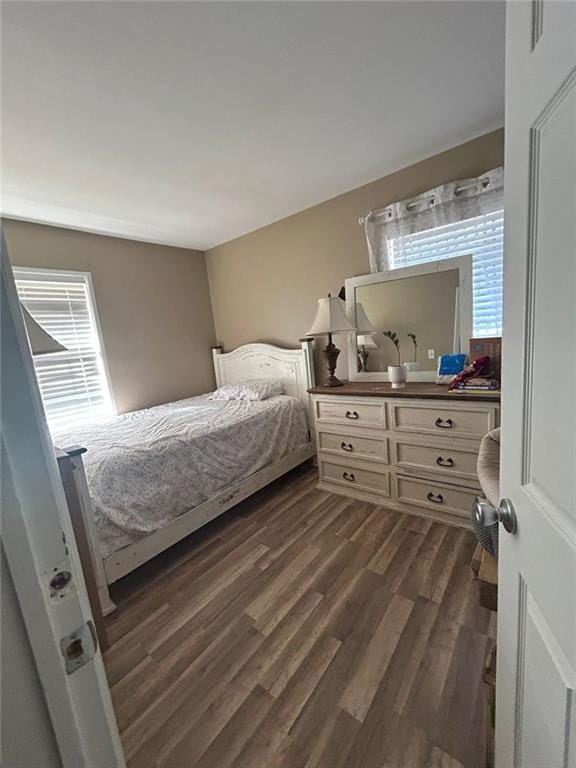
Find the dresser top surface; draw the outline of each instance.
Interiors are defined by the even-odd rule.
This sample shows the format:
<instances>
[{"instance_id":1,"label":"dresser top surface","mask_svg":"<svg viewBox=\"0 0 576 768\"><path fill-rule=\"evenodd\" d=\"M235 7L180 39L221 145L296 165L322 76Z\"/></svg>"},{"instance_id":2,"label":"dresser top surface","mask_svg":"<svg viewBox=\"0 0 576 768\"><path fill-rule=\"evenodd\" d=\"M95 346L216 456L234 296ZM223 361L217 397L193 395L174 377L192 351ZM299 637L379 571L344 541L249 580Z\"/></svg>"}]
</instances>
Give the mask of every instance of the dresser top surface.
<instances>
[{"instance_id":1,"label":"dresser top surface","mask_svg":"<svg viewBox=\"0 0 576 768\"><path fill-rule=\"evenodd\" d=\"M315 395L327 395L408 398L417 398L441 400L480 401L496 403L500 403L500 391L483 391L475 392L449 391L447 385L438 385L434 383L407 383L404 389L393 389L389 383L383 382L343 382L342 386L333 387L319 386L308 389L309 393Z\"/></svg>"}]
</instances>

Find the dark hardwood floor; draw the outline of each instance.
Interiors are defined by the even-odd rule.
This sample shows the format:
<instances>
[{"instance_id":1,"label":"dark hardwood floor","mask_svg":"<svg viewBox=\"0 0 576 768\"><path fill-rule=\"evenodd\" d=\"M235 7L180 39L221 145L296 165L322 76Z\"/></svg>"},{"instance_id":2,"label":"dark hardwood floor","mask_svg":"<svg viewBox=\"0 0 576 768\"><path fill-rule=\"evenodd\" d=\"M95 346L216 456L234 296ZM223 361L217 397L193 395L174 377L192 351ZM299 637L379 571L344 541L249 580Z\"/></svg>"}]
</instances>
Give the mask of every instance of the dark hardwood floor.
<instances>
[{"instance_id":1,"label":"dark hardwood floor","mask_svg":"<svg viewBox=\"0 0 576 768\"><path fill-rule=\"evenodd\" d=\"M469 566L474 544L470 532L315 490L316 471L296 470L115 585L112 593L120 608L106 622L111 645L105 659L129 768L481 768L484 760L481 668L495 630L493 614L480 607Z\"/></svg>"}]
</instances>

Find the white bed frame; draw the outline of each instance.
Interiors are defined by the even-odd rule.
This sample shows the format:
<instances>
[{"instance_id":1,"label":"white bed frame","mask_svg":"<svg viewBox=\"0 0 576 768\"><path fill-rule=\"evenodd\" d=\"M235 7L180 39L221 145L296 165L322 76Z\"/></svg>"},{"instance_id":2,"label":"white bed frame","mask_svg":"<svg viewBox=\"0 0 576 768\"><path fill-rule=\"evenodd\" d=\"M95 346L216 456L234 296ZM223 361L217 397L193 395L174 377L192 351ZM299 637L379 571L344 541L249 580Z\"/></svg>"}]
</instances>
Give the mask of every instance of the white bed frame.
<instances>
[{"instance_id":1,"label":"white bed frame","mask_svg":"<svg viewBox=\"0 0 576 768\"><path fill-rule=\"evenodd\" d=\"M117 608L108 593L110 585L284 474L313 456L315 452L314 433L307 390L314 385L314 369L311 340L303 339L300 349L287 349L264 343L255 343L242 346L229 353L224 353L221 347L212 348L217 386L238 383L250 378L282 380L287 394L301 399L307 408L309 428L309 442L221 492L212 498L183 514L162 528L102 559L82 459L83 449L76 446L65 451L69 455L74 467L83 525L89 545L91 562L83 564L93 571L103 614L107 615Z\"/></svg>"}]
</instances>

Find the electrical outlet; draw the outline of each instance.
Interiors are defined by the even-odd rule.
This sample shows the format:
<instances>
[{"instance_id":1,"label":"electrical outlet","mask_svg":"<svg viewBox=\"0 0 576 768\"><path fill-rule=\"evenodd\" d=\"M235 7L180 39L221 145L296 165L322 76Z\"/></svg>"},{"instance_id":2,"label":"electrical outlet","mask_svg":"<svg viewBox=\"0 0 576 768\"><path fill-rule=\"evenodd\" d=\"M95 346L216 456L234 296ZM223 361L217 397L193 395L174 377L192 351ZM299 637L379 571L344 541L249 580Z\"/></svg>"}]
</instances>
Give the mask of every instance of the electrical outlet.
<instances>
[{"instance_id":1,"label":"electrical outlet","mask_svg":"<svg viewBox=\"0 0 576 768\"><path fill-rule=\"evenodd\" d=\"M435 349L432 348L427 350L428 358L428 359L433 360L435 359Z\"/></svg>"}]
</instances>

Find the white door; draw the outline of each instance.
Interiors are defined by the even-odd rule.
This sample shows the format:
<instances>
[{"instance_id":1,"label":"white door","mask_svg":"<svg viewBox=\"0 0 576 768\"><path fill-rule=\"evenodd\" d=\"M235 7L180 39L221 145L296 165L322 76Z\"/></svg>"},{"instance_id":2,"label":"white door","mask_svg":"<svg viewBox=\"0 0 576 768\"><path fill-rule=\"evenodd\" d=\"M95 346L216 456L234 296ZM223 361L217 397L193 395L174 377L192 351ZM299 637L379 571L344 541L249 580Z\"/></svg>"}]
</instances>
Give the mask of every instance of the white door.
<instances>
[{"instance_id":1,"label":"white door","mask_svg":"<svg viewBox=\"0 0 576 768\"><path fill-rule=\"evenodd\" d=\"M518 520L517 534L509 535L500 527L500 554L496 726L496 768L567 768L576 766L576 189L576 2L557 0L510 1L507 7L507 66L505 188L505 311L504 316L501 495L511 500Z\"/></svg>"},{"instance_id":2,"label":"white door","mask_svg":"<svg viewBox=\"0 0 576 768\"><path fill-rule=\"evenodd\" d=\"M62 764L66 768L122 768L125 764L100 651L96 648L90 627L91 613L64 495L37 385L11 270L2 237L1 292L1 391L2 543L26 627ZM29 733L30 740L37 738L37 734Z\"/></svg>"}]
</instances>

